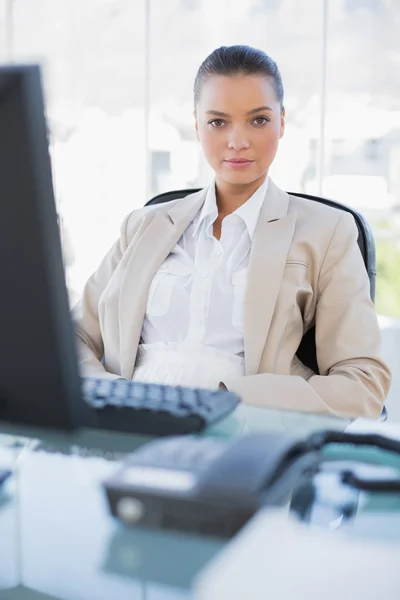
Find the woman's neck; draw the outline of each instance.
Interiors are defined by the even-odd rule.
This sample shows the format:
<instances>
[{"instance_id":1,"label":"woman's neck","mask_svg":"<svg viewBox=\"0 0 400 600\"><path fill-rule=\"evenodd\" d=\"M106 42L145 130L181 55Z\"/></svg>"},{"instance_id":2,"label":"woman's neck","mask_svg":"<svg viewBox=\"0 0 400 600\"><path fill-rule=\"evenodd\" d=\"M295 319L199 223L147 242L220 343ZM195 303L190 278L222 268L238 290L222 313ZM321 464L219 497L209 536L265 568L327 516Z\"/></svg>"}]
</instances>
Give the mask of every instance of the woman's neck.
<instances>
[{"instance_id":1,"label":"woman's neck","mask_svg":"<svg viewBox=\"0 0 400 600\"><path fill-rule=\"evenodd\" d=\"M245 203L261 186L267 178L267 174L266 174L249 184L234 184L224 181L222 182L216 179L216 198L219 216L223 218L232 213Z\"/></svg>"}]
</instances>

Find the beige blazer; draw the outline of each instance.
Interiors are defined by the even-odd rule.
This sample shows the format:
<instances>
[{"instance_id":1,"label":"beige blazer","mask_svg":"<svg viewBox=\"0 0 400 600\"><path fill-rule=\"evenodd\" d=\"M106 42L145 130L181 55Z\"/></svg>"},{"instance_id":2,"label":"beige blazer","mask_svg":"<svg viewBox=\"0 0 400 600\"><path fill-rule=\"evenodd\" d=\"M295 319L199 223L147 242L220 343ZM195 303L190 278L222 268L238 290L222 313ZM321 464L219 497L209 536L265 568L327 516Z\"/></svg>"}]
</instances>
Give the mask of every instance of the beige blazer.
<instances>
[{"instance_id":1,"label":"beige blazer","mask_svg":"<svg viewBox=\"0 0 400 600\"><path fill-rule=\"evenodd\" d=\"M238 392L245 403L291 410L354 416L378 417L390 386L390 371L380 357L380 334L376 314L369 293L369 281L357 243L357 228L351 215L315 202L289 195L281 190L270 180L252 243L245 303L245 376L224 382L228 389ZM86 375L132 377L145 313L149 287L155 273L206 200L206 189L176 201L138 209L127 216L122 225L120 237L85 286L82 298L74 310L82 370ZM317 353L320 375L315 374L297 359L296 352L303 335L315 322Z\"/></svg>"}]
</instances>

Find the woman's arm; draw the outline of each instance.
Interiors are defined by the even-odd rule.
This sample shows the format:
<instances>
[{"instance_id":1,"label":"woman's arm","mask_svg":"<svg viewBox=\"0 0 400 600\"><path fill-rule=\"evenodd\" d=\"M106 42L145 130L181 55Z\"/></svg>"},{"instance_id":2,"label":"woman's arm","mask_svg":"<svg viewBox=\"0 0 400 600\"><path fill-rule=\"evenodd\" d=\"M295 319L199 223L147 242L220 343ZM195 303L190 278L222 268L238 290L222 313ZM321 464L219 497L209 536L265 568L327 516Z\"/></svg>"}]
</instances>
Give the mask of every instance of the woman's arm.
<instances>
[{"instance_id":1,"label":"woman's arm","mask_svg":"<svg viewBox=\"0 0 400 600\"><path fill-rule=\"evenodd\" d=\"M72 311L72 317L75 322L78 348L79 362L82 374L90 376L116 378L121 376L106 372L101 362L104 352L103 342L100 329L98 309L99 299L111 278L128 245L127 234L127 225L132 213L124 219L121 226L119 239L115 243L103 259L99 267L86 283L81 298Z\"/></svg>"},{"instance_id":2,"label":"woman's arm","mask_svg":"<svg viewBox=\"0 0 400 600\"><path fill-rule=\"evenodd\" d=\"M357 242L357 229L352 216L344 211L335 229L320 271L318 282L318 296L315 319L316 323L316 347L320 376L305 370L303 376L293 375L260 374L223 382L227 388L237 392L246 403L299 411L320 412L338 415L378 417L390 387L391 375L387 365L380 359L380 333L375 309L370 297L369 280Z\"/></svg>"}]
</instances>

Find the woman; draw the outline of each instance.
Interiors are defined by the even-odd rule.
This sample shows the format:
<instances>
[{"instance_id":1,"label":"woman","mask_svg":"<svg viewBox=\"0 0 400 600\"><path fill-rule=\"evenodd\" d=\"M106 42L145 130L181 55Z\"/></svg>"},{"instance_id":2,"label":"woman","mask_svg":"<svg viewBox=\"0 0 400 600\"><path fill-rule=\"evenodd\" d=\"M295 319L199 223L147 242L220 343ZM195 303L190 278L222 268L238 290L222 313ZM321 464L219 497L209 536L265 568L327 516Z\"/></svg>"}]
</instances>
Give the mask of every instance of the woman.
<instances>
[{"instance_id":1,"label":"woman","mask_svg":"<svg viewBox=\"0 0 400 600\"><path fill-rule=\"evenodd\" d=\"M379 416L390 385L390 372L379 356L380 336L375 310L369 296L369 281L357 243L357 228L350 214L290 195L278 189L267 175L284 131L283 86L277 66L265 53L248 47L235 46L216 49L200 66L194 88L196 134L206 158L215 172L215 180L208 188L180 200L136 210L124 219L120 237L87 284L75 312L83 373L94 376L115 377L197 387L225 387L238 393L246 403L288 409L356 416ZM300 362L295 355L304 333L315 324L319 376Z\"/></svg>"}]
</instances>

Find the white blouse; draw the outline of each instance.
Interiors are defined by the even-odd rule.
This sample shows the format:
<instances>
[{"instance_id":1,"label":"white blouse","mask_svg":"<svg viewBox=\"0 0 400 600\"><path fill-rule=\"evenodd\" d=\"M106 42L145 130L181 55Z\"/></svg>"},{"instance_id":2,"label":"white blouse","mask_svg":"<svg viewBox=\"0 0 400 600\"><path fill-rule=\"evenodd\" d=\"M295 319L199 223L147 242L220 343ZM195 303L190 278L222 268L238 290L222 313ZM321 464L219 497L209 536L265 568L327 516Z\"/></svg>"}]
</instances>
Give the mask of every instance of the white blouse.
<instances>
[{"instance_id":1,"label":"white blouse","mask_svg":"<svg viewBox=\"0 0 400 600\"><path fill-rule=\"evenodd\" d=\"M243 331L244 327L244 299L251 243L269 182L267 178L262 186L254 193L248 201L223 220L220 241L213 236L213 224L218 215L214 183L210 185L203 206L155 275L150 287L145 318L142 331L141 345L171 343L191 348L206 346L239 357L244 355Z\"/></svg>"}]
</instances>

